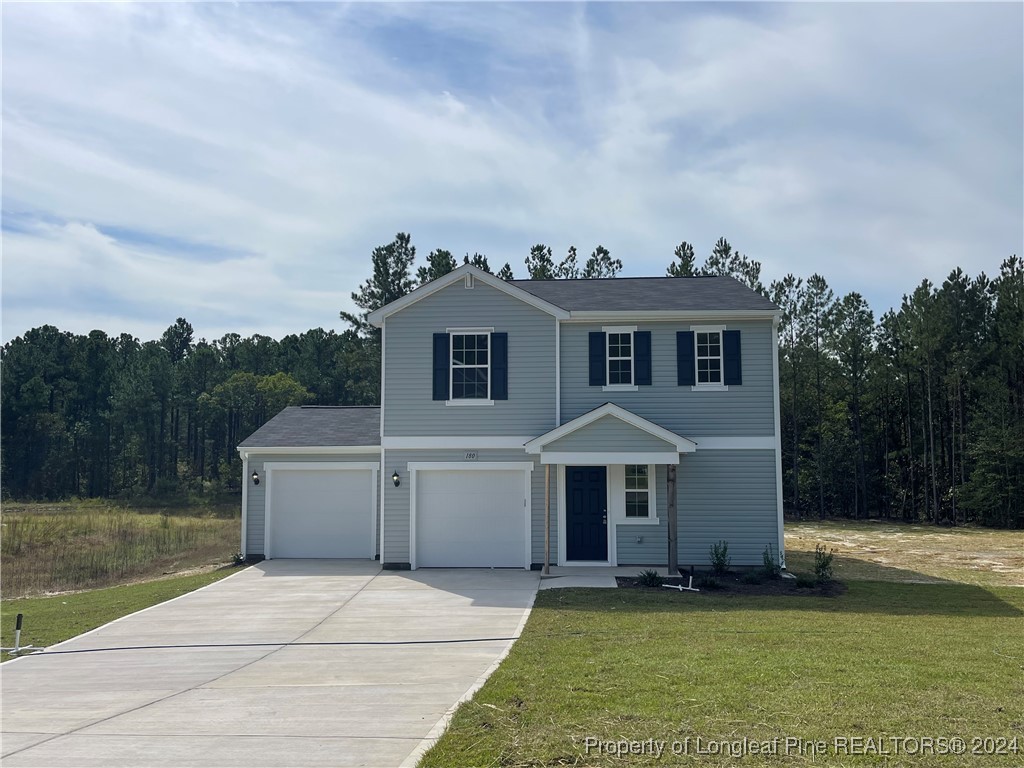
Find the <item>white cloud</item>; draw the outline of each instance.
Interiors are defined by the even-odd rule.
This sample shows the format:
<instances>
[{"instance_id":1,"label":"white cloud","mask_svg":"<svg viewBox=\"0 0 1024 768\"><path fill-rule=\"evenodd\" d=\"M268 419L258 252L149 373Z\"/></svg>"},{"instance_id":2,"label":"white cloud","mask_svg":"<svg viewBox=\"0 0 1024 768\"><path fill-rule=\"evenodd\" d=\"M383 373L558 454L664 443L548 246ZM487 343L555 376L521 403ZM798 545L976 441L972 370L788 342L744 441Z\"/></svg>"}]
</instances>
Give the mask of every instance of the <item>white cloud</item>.
<instances>
[{"instance_id":1,"label":"white cloud","mask_svg":"<svg viewBox=\"0 0 1024 768\"><path fill-rule=\"evenodd\" d=\"M768 277L822 271L839 291L860 290L879 311L926 276L939 281L953 266L990 271L1020 246L1023 208L1020 6L858 5L737 6L659 5L219 5L4 5L3 208L38 224L4 231L4 339L47 321L78 332L96 326L144 335L184 314L207 337L230 331L276 334L338 324L337 313L369 271L368 253L401 229L423 250L486 251L495 267L509 259L520 273L529 244L545 240L560 252L573 242L586 254L600 241L623 259L630 274L660 274L684 237L706 253L720 234L763 263Z\"/></svg>"}]
</instances>

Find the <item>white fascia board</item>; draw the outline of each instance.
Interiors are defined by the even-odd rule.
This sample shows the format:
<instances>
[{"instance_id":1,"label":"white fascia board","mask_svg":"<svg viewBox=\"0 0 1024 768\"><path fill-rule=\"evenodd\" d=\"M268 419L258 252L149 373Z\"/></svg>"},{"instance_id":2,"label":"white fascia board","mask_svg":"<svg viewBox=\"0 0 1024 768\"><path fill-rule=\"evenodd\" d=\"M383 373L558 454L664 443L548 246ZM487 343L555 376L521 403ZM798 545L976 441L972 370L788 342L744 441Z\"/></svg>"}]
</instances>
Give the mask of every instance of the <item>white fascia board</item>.
<instances>
[{"instance_id":1,"label":"white fascia board","mask_svg":"<svg viewBox=\"0 0 1024 768\"><path fill-rule=\"evenodd\" d=\"M573 310L566 322L602 322L611 323L627 321L631 322L644 321L677 321L696 322L708 320L720 321L761 319L770 320L780 316L781 310L666 310L633 310L623 311L591 310Z\"/></svg>"},{"instance_id":2,"label":"white fascia board","mask_svg":"<svg viewBox=\"0 0 1024 768\"><path fill-rule=\"evenodd\" d=\"M696 443L698 450L775 450L777 442L776 436L756 436L734 437L706 436L693 436L692 440Z\"/></svg>"},{"instance_id":3,"label":"white fascia board","mask_svg":"<svg viewBox=\"0 0 1024 768\"><path fill-rule=\"evenodd\" d=\"M528 453L541 453L543 446L574 432L606 416L611 416L664 441L674 446L678 452L693 452L697 446L695 442L649 421L613 403L606 403L601 406L566 423L557 428L526 443L525 448ZM638 461L633 463L643 463Z\"/></svg>"},{"instance_id":4,"label":"white fascia board","mask_svg":"<svg viewBox=\"0 0 1024 768\"><path fill-rule=\"evenodd\" d=\"M453 271L427 284L415 289L410 293L368 314L366 319L375 326L380 328L385 318L459 281L467 275L471 275L477 280L554 316L559 319L568 319L569 312L481 270L470 264L464 264Z\"/></svg>"},{"instance_id":5,"label":"white fascia board","mask_svg":"<svg viewBox=\"0 0 1024 768\"><path fill-rule=\"evenodd\" d=\"M289 455L307 455L316 454L335 455L358 454L379 454L381 450L381 445L367 445L365 446L337 446L267 447L252 447L238 448L239 455L244 459L252 456L266 454Z\"/></svg>"},{"instance_id":6,"label":"white fascia board","mask_svg":"<svg viewBox=\"0 0 1024 768\"><path fill-rule=\"evenodd\" d=\"M678 464L680 460L678 452L611 452L567 451L565 452L545 452L540 454L540 461L542 465L554 464L561 465L605 465L628 464Z\"/></svg>"},{"instance_id":7,"label":"white fascia board","mask_svg":"<svg viewBox=\"0 0 1024 768\"><path fill-rule=\"evenodd\" d=\"M469 461L465 462L407 462L407 468L410 472L417 471L518 471L531 472L536 466L531 462L486 462Z\"/></svg>"},{"instance_id":8,"label":"white fascia board","mask_svg":"<svg viewBox=\"0 0 1024 768\"><path fill-rule=\"evenodd\" d=\"M379 462L289 462L268 462L263 465L266 472L274 471L375 471L379 469Z\"/></svg>"},{"instance_id":9,"label":"white fascia board","mask_svg":"<svg viewBox=\"0 0 1024 768\"><path fill-rule=\"evenodd\" d=\"M489 449L523 449L525 443L530 440L532 436L487 436L472 435L468 436L390 436L382 438L382 446L387 449L427 450L434 449L478 450Z\"/></svg>"}]
</instances>

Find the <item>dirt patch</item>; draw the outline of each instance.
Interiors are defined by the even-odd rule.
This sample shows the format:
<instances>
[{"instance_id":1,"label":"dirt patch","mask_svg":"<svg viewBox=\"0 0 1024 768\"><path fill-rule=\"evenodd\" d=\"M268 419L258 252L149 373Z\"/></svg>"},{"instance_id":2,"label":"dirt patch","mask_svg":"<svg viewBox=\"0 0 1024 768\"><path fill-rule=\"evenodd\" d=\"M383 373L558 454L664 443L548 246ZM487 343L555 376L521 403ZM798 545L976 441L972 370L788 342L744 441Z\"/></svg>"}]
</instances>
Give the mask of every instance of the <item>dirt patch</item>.
<instances>
[{"instance_id":1,"label":"dirt patch","mask_svg":"<svg viewBox=\"0 0 1024 768\"><path fill-rule=\"evenodd\" d=\"M1024 586L1024 532L970 527L950 528L885 521L787 521L785 526L787 567L793 572L807 572L812 569L815 544L835 550L835 575L842 580L875 580L911 583L941 583L950 581L991 586Z\"/></svg>"},{"instance_id":2,"label":"dirt patch","mask_svg":"<svg viewBox=\"0 0 1024 768\"><path fill-rule=\"evenodd\" d=\"M835 581L812 587L798 587L796 579L782 578L765 580L758 583L749 583L740 575L730 573L722 576L713 577L717 586L702 585L702 577L695 577L693 584L701 590L697 593L661 587L649 587L641 585L636 577L616 577L618 588L637 589L652 592L662 592L668 594L725 594L770 596L774 595L832 597L843 594L847 589L841 582ZM663 584L675 586L687 586L690 578L670 578L666 577Z\"/></svg>"}]
</instances>

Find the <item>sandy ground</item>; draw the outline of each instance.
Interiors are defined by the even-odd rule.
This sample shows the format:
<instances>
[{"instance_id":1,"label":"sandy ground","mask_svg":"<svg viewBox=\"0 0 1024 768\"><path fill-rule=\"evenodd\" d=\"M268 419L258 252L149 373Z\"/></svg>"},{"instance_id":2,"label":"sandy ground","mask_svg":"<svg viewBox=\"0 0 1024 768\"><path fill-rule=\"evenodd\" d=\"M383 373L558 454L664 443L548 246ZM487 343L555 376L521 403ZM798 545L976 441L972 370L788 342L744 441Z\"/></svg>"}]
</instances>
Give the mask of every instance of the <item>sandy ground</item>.
<instances>
[{"instance_id":1,"label":"sandy ground","mask_svg":"<svg viewBox=\"0 0 1024 768\"><path fill-rule=\"evenodd\" d=\"M803 522L787 521L785 526L787 568L796 572L813 570L814 550L817 543L835 551L835 576L843 580L876 580L931 583L950 581L993 586L1024 586L1024 532L975 528L944 528L883 522L824 521Z\"/></svg>"}]
</instances>

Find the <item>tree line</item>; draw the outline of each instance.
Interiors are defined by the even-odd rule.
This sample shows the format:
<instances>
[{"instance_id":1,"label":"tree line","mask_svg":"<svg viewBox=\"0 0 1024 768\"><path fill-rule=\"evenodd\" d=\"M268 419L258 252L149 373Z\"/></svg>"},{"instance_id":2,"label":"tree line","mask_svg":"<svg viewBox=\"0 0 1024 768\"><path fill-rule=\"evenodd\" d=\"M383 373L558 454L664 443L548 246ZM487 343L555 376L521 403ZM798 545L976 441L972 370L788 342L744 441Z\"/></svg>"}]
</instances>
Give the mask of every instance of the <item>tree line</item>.
<instances>
[{"instance_id":1,"label":"tree line","mask_svg":"<svg viewBox=\"0 0 1024 768\"><path fill-rule=\"evenodd\" d=\"M681 242L666 269L666 276L729 275L774 301L783 309L779 331L785 505L789 513L802 516L878 517L951 524L975 523L1008 527L1024 526L1024 265L1016 255L1002 262L998 276L970 276L956 268L939 287L925 280L877 320L861 294L835 295L823 275L787 276L763 285L760 264L720 238L700 264L692 243ZM455 269L459 261L450 251L435 248L419 265L410 235L402 233L371 252L371 276L351 295L357 311L339 313L349 327L341 332L319 328L281 338L228 334L216 340L195 339L192 326L181 317L157 340L142 342L129 334L73 334L48 326L33 329L2 347L0 394L0 481L8 498L118 497L196 495L238 490L241 466L234 446L287 404L362 405L379 403L379 334L366 320L366 314ZM548 245L536 244L523 260L528 279L615 278L624 265L600 244L582 262L574 246L559 260ZM461 259L492 274L487 256L476 252ZM507 262L495 274L506 280L516 279Z\"/></svg>"}]
</instances>

